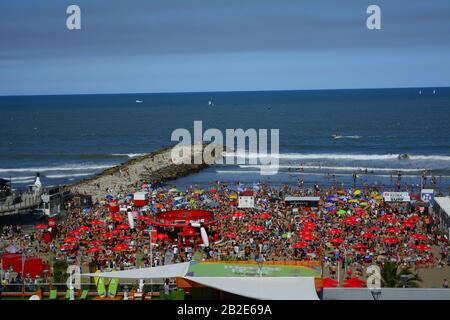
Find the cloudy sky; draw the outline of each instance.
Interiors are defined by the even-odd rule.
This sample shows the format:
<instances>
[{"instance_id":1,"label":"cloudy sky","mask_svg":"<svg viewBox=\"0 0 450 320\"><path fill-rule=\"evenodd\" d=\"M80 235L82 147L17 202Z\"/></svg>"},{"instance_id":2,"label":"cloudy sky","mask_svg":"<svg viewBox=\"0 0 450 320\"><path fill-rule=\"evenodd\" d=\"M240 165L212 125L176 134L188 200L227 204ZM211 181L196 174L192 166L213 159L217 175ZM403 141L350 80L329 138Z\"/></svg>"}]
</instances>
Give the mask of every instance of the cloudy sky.
<instances>
[{"instance_id":1,"label":"cloudy sky","mask_svg":"<svg viewBox=\"0 0 450 320\"><path fill-rule=\"evenodd\" d=\"M443 86L450 86L450 0L373 0L164 0L21 0L0 2L0 95L96 93L215 91L258 90L317 89ZM71 4L79 4L82 12L82 30L70 31L66 28L66 7ZM382 12L382 31L369 31L366 27L366 9L371 4L380 5Z\"/></svg>"}]
</instances>

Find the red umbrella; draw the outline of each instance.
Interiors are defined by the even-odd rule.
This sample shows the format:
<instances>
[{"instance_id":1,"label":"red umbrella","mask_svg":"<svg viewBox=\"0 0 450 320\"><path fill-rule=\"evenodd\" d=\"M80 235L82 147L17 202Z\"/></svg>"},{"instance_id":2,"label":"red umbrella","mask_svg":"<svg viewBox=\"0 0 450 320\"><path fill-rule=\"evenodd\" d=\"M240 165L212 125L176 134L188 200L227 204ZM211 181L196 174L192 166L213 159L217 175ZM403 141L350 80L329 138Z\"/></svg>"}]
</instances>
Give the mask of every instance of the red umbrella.
<instances>
[{"instance_id":1,"label":"red umbrella","mask_svg":"<svg viewBox=\"0 0 450 320\"><path fill-rule=\"evenodd\" d=\"M119 222L123 221L123 218L119 216L113 216L111 220L111 221L115 222Z\"/></svg>"},{"instance_id":2,"label":"red umbrella","mask_svg":"<svg viewBox=\"0 0 450 320\"><path fill-rule=\"evenodd\" d=\"M235 218L240 218L245 216L245 214L239 211L235 213L231 216Z\"/></svg>"},{"instance_id":3,"label":"red umbrella","mask_svg":"<svg viewBox=\"0 0 450 320\"><path fill-rule=\"evenodd\" d=\"M368 232L378 231L381 229L378 227L372 227L366 230L370 231Z\"/></svg>"},{"instance_id":4,"label":"red umbrella","mask_svg":"<svg viewBox=\"0 0 450 320\"><path fill-rule=\"evenodd\" d=\"M352 247L352 248L356 250L361 250L366 248L366 246L360 243L357 244Z\"/></svg>"},{"instance_id":5,"label":"red umbrella","mask_svg":"<svg viewBox=\"0 0 450 320\"><path fill-rule=\"evenodd\" d=\"M260 217L260 215L258 214L256 214L250 217L253 219L259 219Z\"/></svg>"},{"instance_id":6,"label":"red umbrella","mask_svg":"<svg viewBox=\"0 0 450 320\"><path fill-rule=\"evenodd\" d=\"M92 225L98 225L96 226L100 225L103 225L103 222L99 220L93 220L89 223Z\"/></svg>"},{"instance_id":7,"label":"red umbrella","mask_svg":"<svg viewBox=\"0 0 450 320\"><path fill-rule=\"evenodd\" d=\"M77 235L81 235L81 234L78 230L74 230L68 233L70 235L76 236Z\"/></svg>"},{"instance_id":8,"label":"red umbrella","mask_svg":"<svg viewBox=\"0 0 450 320\"><path fill-rule=\"evenodd\" d=\"M323 287L335 287L339 284L338 283L336 280L329 278L324 278L323 281Z\"/></svg>"},{"instance_id":9,"label":"red umbrella","mask_svg":"<svg viewBox=\"0 0 450 320\"><path fill-rule=\"evenodd\" d=\"M96 245L100 245L104 243L100 240L94 240L90 242L89 245L95 246Z\"/></svg>"},{"instance_id":10,"label":"red umbrella","mask_svg":"<svg viewBox=\"0 0 450 320\"><path fill-rule=\"evenodd\" d=\"M160 240L168 239L168 235L166 234L164 234L160 233L162 234L157 234L157 239Z\"/></svg>"},{"instance_id":11,"label":"red umbrella","mask_svg":"<svg viewBox=\"0 0 450 320\"><path fill-rule=\"evenodd\" d=\"M342 243L345 241L341 238L334 238L329 241L332 243Z\"/></svg>"},{"instance_id":12,"label":"red umbrella","mask_svg":"<svg viewBox=\"0 0 450 320\"><path fill-rule=\"evenodd\" d=\"M250 231L260 232L265 230L266 229L262 226L257 226L251 225L253 226L249 226L247 230Z\"/></svg>"},{"instance_id":13,"label":"red umbrella","mask_svg":"<svg viewBox=\"0 0 450 320\"><path fill-rule=\"evenodd\" d=\"M120 240L127 240L132 239L132 236L127 235L123 235L118 238Z\"/></svg>"},{"instance_id":14,"label":"red umbrella","mask_svg":"<svg viewBox=\"0 0 450 320\"><path fill-rule=\"evenodd\" d=\"M292 244L292 248L304 248L308 246L308 243L306 242L300 241L302 242L298 242L293 245Z\"/></svg>"},{"instance_id":15,"label":"red umbrella","mask_svg":"<svg viewBox=\"0 0 450 320\"><path fill-rule=\"evenodd\" d=\"M67 237L64 241L64 243L74 243L78 241L78 239L74 237Z\"/></svg>"},{"instance_id":16,"label":"red umbrella","mask_svg":"<svg viewBox=\"0 0 450 320\"><path fill-rule=\"evenodd\" d=\"M314 236L310 235L305 235L300 238L304 241L313 241L315 239Z\"/></svg>"},{"instance_id":17,"label":"red umbrella","mask_svg":"<svg viewBox=\"0 0 450 320\"><path fill-rule=\"evenodd\" d=\"M121 233L121 229L115 229L110 232L114 235L117 235Z\"/></svg>"},{"instance_id":18,"label":"red umbrella","mask_svg":"<svg viewBox=\"0 0 450 320\"><path fill-rule=\"evenodd\" d=\"M395 244L399 242L397 239L393 238L385 238L383 241L383 243L390 244Z\"/></svg>"},{"instance_id":19,"label":"red umbrella","mask_svg":"<svg viewBox=\"0 0 450 320\"><path fill-rule=\"evenodd\" d=\"M48 226L45 224L39 224L34 227L36 229L46 229Z\"/></svg>"},{"instance_id":20,"label":"red umbrella","mask_svg":"<svg viewBox=\"0 0 450 320\"><path fill-rule=\"evenodd\" d=\"M313 229L315 228L315 224L311 222L305 222L304 224L303 222L303 227L306 229Z\"/></svg>"},{"instance_id":21,"label":"red umbrella","mask_svg":"<svg viewBox=\"0 0 450 320\"><path fill-rule=\"evenodd\" d=\"M109 238L115 237L113 236L115 235L111 232L106 232L99 235L102 237Z\"/></svg>"},{"instance_id":22,"label":"red umbrella","mask_svg":"<svg viewBox=\"0 0 450 320\"><path fill-rule=\"evenodd\" d=\"M411 237L417 240L426 240L428 239L425 235L419 234L413 234Z\"/></svg>"},{"instance_id":23,"label":"red umbrella","mask_svg":"<svg viewBox=\"0 0 450 320\"><path fill-rule=\"evenodd\" d=\"M411 228L414 227L414 224L410 221L405 221L402 223L403 227L407 228Z\"/></svg>"},{"instance_id":24,"label":"red umbrella","mask_svg":"<svg viewBox=\"0 0 450 320\"><path fill-rule=\"evenodd\" d=\"M88 231L89 229L89 227L85 226L83 226L77 229L77 230L81 232L82 231Z\"/></svg>"},{"instance_id":25,"label":"red umbrella","mask_svg":"<svg viewBox=\"0 0 450 320\"><path fill-rule=\"evenodd\" d=\"M342 231L340 229L334 228L332 230L331 228L328 232L328 234L333 235L337 235L341 233Z\"/></svg>"},{"instance_id":26,"label":"red umbrella","mask_svg":"<svg viewBox=\"0 0 450 320\"><path fill-rule=\"evenodd\" d=\"M60 250L63 251L71 250L75 248L75 246L71 245L64 245L60 247Z\"/></svg>"},{"instance_id":27,"label":"red umbrella","mask_svg":"<svg viewBox=\"0 0 450 320\"><path fill-rule=\"evenodd\" d=\"M120 230L122 230L129 229L129 225L125 224L118 224L116 228Z\"/></svg>"},{"instance_id":28,"label":"red umbrella","mask_svg":"<svg viewBox=\"0 0 450 320\"><path fill-rule=\"evenodd\" d=\"M236 238L236 234L234 233L224 233L224 236L230 238Z\"/></svg>"},{"instance_id":29,"label":"red umbrella","mask_svg":"<svg viewBox=\"0 0 450 320\"><path fill-rule=\"evenodd\" d=\"M359 283L350 282L349 283L345 283L341 286L343 287L348 288L359 288L363 287L363 285Z\"/></svg>"},{"instance_id":30,"label":"red umbrella","mask_svg":"<svg viewBox=\"0 0 450 320\"><path fill-rule=\"evenodd\" d=\"M93 232L98 232L103 231L103 228L96 228L91 231Z\"/></svg>"},{"instance_id":31,"label":"red umbrella","mask_svg":"<svg viewBox=\"0 0 450 320\"><path fill-rule=\"evenodd\" d=\"M419 251L430 251L431 249L432 248L424 244L419 244L419 245L412 247L415 249Z\"/></svg>"},{"instance_id":32,"label":"red umbrella","mask_svg":"<svg viewBox=\"0 0 450 320\"><path fill-rule=\"evenodd\" d=\"M128 245L124 244L118 244L114 246L112 250L115 251L124 251L128 249Z\"/></svg>"},{"instance_id":33,"label":"red umbrella","mask_svg":"<svg viewBox=\"0 0 450 320\"><path fill-rule=\"evenodd\" d=\"M352 225L356 224L356 217L348 217L346 218L342 221L346 224Z\"/></svg>"},{"instance_id":34,"label":"red umbrella","mask_svg":"<svg viewBox=\"0 0 450 320\"><path fill-rule=\"evenodd\" d=\"M398 228L390 227L386 229L386 232L389 233L396 233L400 232L400 229Z\"/></svg>"},{"instance_id":35,"label":"red umbrella","mask_svg":"<svg viewBox=\"0 0 450 320\"><path fill-rule=\"evenodd\" d=\"M89 253L97 252L103 250L100 248L95 246L90 248L86 251Z\"/></svg>"},{"instance_id":36,"label":"red umbrella","mask_svg":"<svg viewBox=\"0 0 450 320\"><path fill-rule=\"evenodd\" d=\"M143 221L148 221L146 220L151 219L149 217L141 215L137 215L139 216L136 216L136 219Z\"/></svg>"},{"instance_id":37,"label":"red umbrella","mask_svg":"<svg viewBox=\"0 0 450 320\"><path fill-rule=\"evenodd\" d=\"M361 237L369 239L373 239L377 237L376 236L370 233L363 233L365 234L361 235Z\"/></svg>"},{"instance_id":38,"label":"red umbrella","mask_svg":"<svg viewBox=\"0 0 450 320\"><path fill-rule=\"evenodd\" d=\"M259 215L259 218L263 219L267 219L271 218L271 215L269 213L265 212Z\"/></svg>"}]
</instances>

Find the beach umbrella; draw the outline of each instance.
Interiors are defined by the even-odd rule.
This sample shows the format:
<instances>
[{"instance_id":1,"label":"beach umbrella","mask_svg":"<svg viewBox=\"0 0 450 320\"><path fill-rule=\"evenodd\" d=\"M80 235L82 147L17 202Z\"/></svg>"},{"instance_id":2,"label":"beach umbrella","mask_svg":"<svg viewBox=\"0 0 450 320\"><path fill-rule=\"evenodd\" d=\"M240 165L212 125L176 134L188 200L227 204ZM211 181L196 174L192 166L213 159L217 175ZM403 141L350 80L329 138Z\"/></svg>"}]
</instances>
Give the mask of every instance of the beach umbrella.
<instances>
[{"instance_id":1,"label":"beach umbrella","mask_svg":"<svg viewBox=\"0 0 450 320\"><path fill-rule=\"evenodd\" d=\"M151 218L149 218L149 217L141 215L137 215L135 218L138 220L145 221Z\"/></svg>"},{"instance_id":2,"label":"beach umbrella","mask_svg":"<svg viewBox=\"0 0 450 320\"><path fill-rule=\"evenodd\" d=\"M63 251L71 250L77 248L73 245L64 245L60 247L60 250Z\"/></svg>"},{"instance_id":3,"label":"beach umbrella","mask_svg":"<svg viewBox=\"0 0 450 320\"><path fill-rule=\"evenodd\" d=\"M259 218L263 219L267 219L271 218L271 215L269 213L265 212L264 212L260 214L259 217Z\"/></svg>"},{"instance_id":4,"label":"beach umbrella","mask_svg":"<svg viewBox=\"0 0 450 320\"><path fill-rule=\"evenodd\" d=\"M103 244L104 243L100 240L96 239L97 240L94 240L90 242L89 243L90 246L94 246Z\"/></svg>"},{"instance_id":5,"label":"beach umbrella","mask_svg":"<svg viewBox=\"0 0 450 320\"><path fill-rule=\"evenodd\" d=\"M348 217L343 220L343 221L345 224L352 225L356 224L356 218L354 217Z\"/></svg>"},{"instance_id":6,"label":"beach umbrella","mask_svg":"<svg viewBox=\"0 0 450 320\"><path fill-rule=\"evenodd\" d=\"M258 226L252 225L248 227L247 230L250 231L260 232L265 230L266 229L262 226Z\"/></svg>"},{"instance_id":7,"label":"beach umbrella","mask_svg":"<svg viewBox=\"0 0 450 320\"><path fill-rule=\"evenodd\" d=\"M112 250L117 252L120 251L126 251L128 249L128 245L126 244L120 243L122 244L118 244L114 246Z\"/></svg>"},{"instance_id":8,"label":"beach umbrella","mask_svg":"<svg viewBox=\"0 0 450 320\"><path fill-rule=\"evenodd\" d=\"M91 219L90 224L96 226L103 225L103 222L99 220L92 220Z\"/></svg>"},{"instance_id":9,"label":"beach umbrella","mask_svg":"<svg viewBox=\"0 0 450 320\"><path fill-rule=\"evenodd\" d=\"M79 227L77 230L77 231L82 232L88 231L89 229L89 227L85 226L81 226L83 227Z\"/></svg>"},{"instance_id":10,"label":"beach umbrella","mask_svg":"<svg viewBox=\"0 0 450 320\"><path fill-rule=\"evenodd\" d=\"M360 243L357 244L351 247L354 249L357 250L365 249L366 247L366 246Z\"/></svg>"},{"instance_id":11,"label":"beach umbrella","mask_svg":"<svg viewBox=\"0 0 450 320\"><path fill-rule=\"evenodd\" d=\"M168 191L171 193L176 193L180 192L180 190L176 188L172 188Z\"/></svg>"},{"instance_id":12,"label":"beach umbrella","mask_svg":"<svg viewBox=\"0 0 450 320\"><path fill-rule=\"evenodd\" d=\"M402 224L404 228L413 228L414 226L414 224L410 221L404 221Z\"/></svg>"},{"instance_id":13,"label":"beach umbrella","mask_svg":"<svg viewBox=\"0 0 450 320\"><path fill-rule=\"evenodd\" d=\"M304 248L308 246L308 243L303 241L299 241L301 242L298 242L292 245L292 248L296 249L299 248Z\"/></svg>"},{"instance_id":14,"label":"beach umbrella","mask_svg":"<svg viewBox=\"0 0 450 320\"><path fill-rule=\"evenodd\" d=\"M332 243L342 243L345 241L341 238L334 238L329 241Z\"/></svg>"},{"instance_id":15,"label":"beach umbrella","mask_svg":"<svg viewBox=\"0 0 450 320\"><path fill-rule=\"evenodd\" d=\"M303 222L303 227L306 229L314 229L316 225L314 223L310 222L305 222L304 224Z\"/></svg>"},{"instance_id":16,"label":"beach umbrella","mask_svg":"<svg viewBox=\"0 0 450 320\"><path fill-rule=\"evenodd\" d=\"M389 233L396 233L400 232L400 229L398 228L390 227L386 229L386 232Z\"/></svg>"},{"instance_id":17,"label":"beach umbrella","mask_svg":"<svg viewBox=\"0 0 450 320\"><path fill-rule=\"evenodd\" d=\"M78 241L79 240L75 237L68 237L62 242L67 243L74 243Z\"/></svg>"},{"instance_id":18,"label":"beach umbrella","mask_svg":"<svg viewBox=\"0 0 450 320\"><path fill-rule=\"evenodd\" d=\"M169 238L167 234L159 233L161 234L157 234L157 236L156 236L158 240L162 240L167 239Z\"/></svg>"},{"instance_id":19,"label":"beach umbrella","mask_svg":"<svg viewBox=\"0 0 450 320\"><path fill-rule=\"evenodd\" d=\"M232 217L237 218L241 218L245 216L245 214L239 211L235 212L237 213L232 214Z\"/></svg>"},{"instance_id":20,"label":"beach umbrella","mask_svg":"<svg viewBox=\"0 0 450 320\"><path fill-rule=\"evenodd\" d=\"M128 240L134 238L132 236L128 235L123 235L118 238L120 240Z\"/></svg>"},{"instance_id":21,"label":"beach umbrella","mask_svg":"<svg viewBox=\"0 0 450 320\"><path fill-rule=\"evenodd\" d=\"M361 190L355 190L353 193L353 195L360 195L361 194Z\"/></svg>"},{"instance_id":22,"label":"beach umbrella","mask_svg":"<svg viewBox=\"0 0 450 320\"><path fill-rule=\"evenodd\" d=\"M395 244L399 242L397 239L393 238L385 238L383 241L383 243L390 244Z\"/></svg>"},{"instance_id":23,"label":"beach umbrella","mask_svg":"<svg viewBox=\"0 0 450 320\"><path fill-rule=\"evenodd\" d=\"M95 246L90 248L86 251L89 253L92 253L97 252L103 250L100 248Z\"/></svg>"},{"instance_id":24,"label":"beach umbrella","mask_svg":"<svg viewBox=\"0 0 450 320\"><path fill-rule=\"evenodd\" d=\"M94 232L98 232L103 231L103 228L95 228L91 231Z\"/></svg>"},{"instance_id":25,"label":"beach umbrella","mask_svg":"<svg viewBox=\"0 0 450 320\"><path fill-rule=\"evenodd\" d=\"M431 249L432 248L424 244L418 244L420 245L413 246L413 248L419 251L430 251Z\"/></svg>"},{"instance_id":26,"label":"beach umbrella","mask_svg":"<svg viewBox=\"0 0 450 320\"><path fill-rule=\"evenodd\" d=\"M120 234L121 233L123 229L115 229L111 231L111 234L116 235Z\"/></svg>"},{"instance_id":27,"label":"beach umbrella","mask_svg":"<svg viewBox=\"0 0 450 320\"><path fill-rule=\"evenodd\" d=\"M417 240L425 240L429 239L424 235L420 234L415 234L411 235L411 237Z\"/></svg>"},{"instance_id":28,"label":"beach umbrella","mask_svg":"<svg viewBox=\"0 0 450 320\"><path fill-rule=\"evenodd\" d=\"M339 284L336 280L329 278L323 278L323 284L322 282L323 287L327 288L328 287L335 287Z\"/></svg>"},{"instance_id":29,"label":"beach umbrella","mask_svg":"<svg viewBox=\"0 0 450 320\"><path fill-rule=\"evenodd\" d=\"M213 193L217 193L217 189L210 189L209 192L215 194Z\"/></svg>"},{"instance_id":30,"label":"beach umbrella","mask_svg":"<svg viewBox=\"0 0 450 320\"><path fill-rule=\"evenodd\" d=\"M234 233L224 233L224 236L228 238L236 238L236 234Z\"/></svg>"},{"instance_id":31,"label":"beach umbrella","mask_svg":"<svg viewBox=\"0 0 450 320\"><path fill-rule=\"evenodd\" d=\"M302 236L301 239L301 240L306 241L313 241L315 239L313 235L310 235L306 234Z\"/></svg>"},{"instance_id":32,"label":"beach umbrella","mask_svg":"<svg viewBox=\"0 0 450 320\"><path fill-rule=\"evenodd\" d=\"M46 229L48 226L45 224L39 224L34 227L36 229Z\"/></svg>"},{"instance_id":33,"label":"beach umbrella","mask_svg":"<svg viewBox=\"0 0 450 320\"><path fill-rule=\"evenodd\" d=\"M334 198L334 196L327 196L325 200L327 202L332 202Z\"/></svg>"},{"instance_id":34,"label":"beach umbrella","mask_svg":"<svg viewBox=\"0 0 450 320\"><path fill-rule=\"evenodd\" d=\"M118 224L116 228L120 230L124 230L129 229L129 225L125 224Z\"/></svg>"},{"instance_id":35,"label":"beach umbrella","mask_svg":"<svg viewBox=\"0 0 450 320\"><path fill-rule=\"evenodd\" d=\"M372 239L376 238L376 236L370 233L365 233L360 236L367 239Z\"/></svg>"},{"instance_id":36,"label":"beach umbrella","mask_svg":"<svg viewBox=\"0 0 450 320\"><path fill-rule=\"evenodd\" d=\"M105 232L99 235L102 237L107 238L113 238L114 236L115 235L111 232Z\"/></svg>"},{"instance_id":37,"label":"beach umbrella","mask_svg":"<svg viewBox=\"0 0 450 320\"><path fill-rule=\"evenodd\" d=\"M367 230L371 232L376 231L382 230L378 227L374 227L376 226L372 227L371 227L367 229Z\"/></svg>"},{"instance_id":38,"label":"beach umbrella","mask_svg":"<svg viewBox=\"0 0 450 320\"><path fill-rule=\"evenodd\" d=\"M338 215L345 215L346 213L346 211L342 209L341 209L335 213Z\"/></svg>"},{"instance_id":39,"label":"beach umbrella","mask_svg":"<svg viewBox=\"0 0 450 320\"><path fill-rule=\"evenodd\" d=\"M337 235L341 233L342 231L336 228L332 228L334 229L330 229L328 232L328 234L333 235Z\"/></svg>"},{"instance_id":40,"label":"beach umbrella","mask_svg":"<svg viewBox=\"0 0 450 320\"><path fill-rule=\"evenodd\" d=\"M68 233L68 234L73 236L77 236L82 234L77 230L73 230Z\"/></svg>"}]
</instances>

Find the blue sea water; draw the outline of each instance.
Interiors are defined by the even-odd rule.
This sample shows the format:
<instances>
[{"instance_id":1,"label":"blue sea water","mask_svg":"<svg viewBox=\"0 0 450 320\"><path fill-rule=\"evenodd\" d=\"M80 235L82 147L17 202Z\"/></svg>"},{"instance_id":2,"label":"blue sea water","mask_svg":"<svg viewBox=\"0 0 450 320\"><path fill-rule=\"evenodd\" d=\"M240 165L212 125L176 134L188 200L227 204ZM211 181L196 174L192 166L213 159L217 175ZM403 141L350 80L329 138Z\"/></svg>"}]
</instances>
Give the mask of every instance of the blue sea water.
<instances>
[{"instance_id":1,"label":"blue sea water","mask_svg":"<svg viewBox=\"0 0 450 320\"><path fill-rule=\"evenodd\" d=\"M420 95L418 89L335 90L321 91L231 92L201 93L94 95L40 96L22 96L0 97L0 178L12 179L13 185L19 188L31 183L36 173L40 172L43 183L48 186L73 182L125 161L132 157L172 144L171 134L174 129L185 128L192 132L194 120L203 120L203 130L210 128L222 129L280 129L280 173L275 176L261 176L259 167L250 165L232 165L214 166L200 173L179 180L177 184L207 184L219 180L231 182L239 181L249 183L260 181L275 183L295 183L300 176L306 183L330 183L328 173L334 173L339 181L351 184L353 172L367 169L368 174L359 174L358 183L395 183L395 170L402 170L404 183L419 184L422 171L426 169L436 176L438 187L449 190L450 180L450 88L425 88ZM398 160L398 154L409 154L409 159ZM340 135L339 139L330 138L333 134ZM208 101L214 101L214 106L209 105ZM300 166L304 172L297 171Z\"/></svg>"}]
</instances>

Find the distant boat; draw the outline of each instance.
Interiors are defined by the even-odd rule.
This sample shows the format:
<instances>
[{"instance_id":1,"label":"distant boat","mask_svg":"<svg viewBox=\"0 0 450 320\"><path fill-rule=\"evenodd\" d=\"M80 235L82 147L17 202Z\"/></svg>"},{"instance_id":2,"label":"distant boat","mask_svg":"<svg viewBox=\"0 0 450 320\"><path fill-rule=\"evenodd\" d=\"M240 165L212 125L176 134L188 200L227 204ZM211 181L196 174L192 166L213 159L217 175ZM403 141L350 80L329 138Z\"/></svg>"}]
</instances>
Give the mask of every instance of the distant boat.
<instances>
[{"instance_id":1,"label":"distant boat","mask_svg":"<svg viewBox=\"0 0 450 320\"><path fill-rule=\"evenodd\" d=\"M136 103L143 103L143 101L141 100L135 100Z\"/></svg>"},{"instance_id":2,"label":"distant boat","mask_svg":"<svg viewBox=\"0 0 450 320\"><path fill-rule=\"evenodd\" d=\"M433 90L433 94L436 94L436 90Z\"/></svg>"},{"instance_id":3,"label":"distant boat","mask_svg":"<svg viewBox=\"0 0 450 320\"><path fill-rule=\"evenodd\" d=\"M422 90L419 90L419 95L423 94L422 93Z\"/></svg>"},{"instance_id":4,"label":"distant boat","mask_svg":"<svg viewBox=\"0 0 450 320\"><path fill-rule=\"evenodd\" d=\"M214 107L214 102L211 100L209 100L208 105Z\"/></svg>"}]
</instances>

